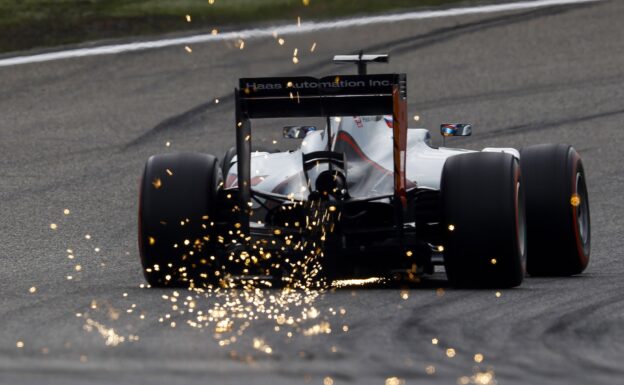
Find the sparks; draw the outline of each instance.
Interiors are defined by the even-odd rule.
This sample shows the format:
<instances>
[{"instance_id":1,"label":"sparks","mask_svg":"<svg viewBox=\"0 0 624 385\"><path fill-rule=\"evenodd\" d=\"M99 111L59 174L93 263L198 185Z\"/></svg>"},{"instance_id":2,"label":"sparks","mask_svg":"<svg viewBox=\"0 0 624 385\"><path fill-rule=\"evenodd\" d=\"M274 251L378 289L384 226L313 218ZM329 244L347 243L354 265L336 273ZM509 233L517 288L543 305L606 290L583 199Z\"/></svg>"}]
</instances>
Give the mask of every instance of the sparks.
<instances>
[{"instance_id":1,"label":"sparks","mask_svg":"<svg viewBox=\"0 0 624 385\"><path fill-rule=\"evenodd\" d=\"M573 207L577 207L580 205L581 201L581 199L579 195L577 194L573 194L570 199L570 203Z\"/></svg>"},{"instance_id":2,"label":"sparks","mask_svg":"<svg viewBox=\"0 0 624 385\"><path fill-rule=\"evenodd\" d=\"M85 320L85 324L83 327L84 330L88 332L97 331L100 335L105 341L105 346L116 346L126 341L126 337L120 335L112 328L108 328L104 325L92 319L89 318Z\"/></svg>"},{"instance_id":3,"label":"sparks","mask_svg":"<svg viewBox=\"0 0 624 385\"><path fill-rule=\"evenodd\" d=\"M385 380L385 385L404 385L405 383L405 381L404 380L397 377L390 377Z\"/></svg>"}]
</instances>

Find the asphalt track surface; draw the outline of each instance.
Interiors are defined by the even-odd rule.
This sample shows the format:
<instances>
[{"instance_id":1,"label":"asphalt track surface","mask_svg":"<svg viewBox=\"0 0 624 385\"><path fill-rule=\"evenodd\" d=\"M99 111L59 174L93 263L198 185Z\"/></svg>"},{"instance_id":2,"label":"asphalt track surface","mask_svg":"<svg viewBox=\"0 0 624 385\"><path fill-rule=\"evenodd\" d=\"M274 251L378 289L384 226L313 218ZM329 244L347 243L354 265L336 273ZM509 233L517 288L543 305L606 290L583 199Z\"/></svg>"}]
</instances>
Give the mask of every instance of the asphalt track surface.
<instances>
[{"instance_id":1,"label":"asphalt track surface","mask_svg":"<svg viewBox=\"0 0 624 385\"><path fill-rule=\"evenodd\" d=\"M624 1L610 1L591 4L396 23L287 37L282 47L272 37L248 42L243 50L227 42L194 45L190 54L180 47L0 68L0 261L0 384L245 384L342 384L427 383L444 384L493 380L501 384L612 384L624 382L623 215L624 178L621 169L624 111ZM193 317L172 309L172 290L143 289L136 242L137 186L144 162L150 154L169 151L201 151L220 155L234 143L232 91L239 76L346 73L352 69L328 64L332 54L359 51L391 53L391 63L377 71L400 71L408 73L410 114L422 117L418 125L434 129L441 122L468 121L475 125L473 138L452 140L451 145L477 149L489 146L519 147L542 142L564 142L574 145L584 157L592 209L592 252L590 266L582 276L570 278L527 278L520 288L509 290L457 290L447 287L440 273L424 286L372 285L306 295L310 304L292 303L285 312L305 311L312 319L281 326L258 310L258 319L236 320L225 333L238 334L237 341L220 347L212 325L198 330L185 322ZM271 145L281 130L265 123L259 126L256 141ZM225 302L214 293L195 298L196 312ZM303 335L315 325L330 334ZM292 64L292 50L299 47L299 65ZM478 353L485 358L478 364L473 357Z\"/></svg>"}]
</instances>

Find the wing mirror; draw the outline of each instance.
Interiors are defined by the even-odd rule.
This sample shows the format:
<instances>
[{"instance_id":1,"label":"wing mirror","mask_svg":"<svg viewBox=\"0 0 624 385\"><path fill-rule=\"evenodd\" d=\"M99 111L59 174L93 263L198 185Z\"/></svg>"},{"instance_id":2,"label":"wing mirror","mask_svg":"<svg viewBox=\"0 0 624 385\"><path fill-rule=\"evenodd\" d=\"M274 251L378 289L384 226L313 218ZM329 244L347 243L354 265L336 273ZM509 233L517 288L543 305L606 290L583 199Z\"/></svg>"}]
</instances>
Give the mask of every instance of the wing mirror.
<instances>
[{"instance_id":1,"label":"wing mirror","mask_svg":"<svg viewBox=\"0 0 624 385\"><path fill-rule=\"evenodd\" d=\"M440 132L443 138L443 146L445 146L446 137L457 136L470 136L472 132L472 124L462 124L456 123L458 124L441 124L440 128Z\"/></svg>"},{"instance_id":2,"label":"wing mirror","mask_svg":"<svg viewBox=\"0 0 624 385\"><path fill-rule=\"evenodd\" d=\"M472 124L442 124L440 127L440 132L443 137L456 136L470 136L472 132Z\"/></svg>"},{"instance_id":3,"label":"wing mirror","mask_svg":"<svg viewBox=\"0 0 624 385\"><path fill-rule=\"evenodd\" d=\"M308 133L313 131L317 131L317 127L313 126L285 126L283 129L283 137L289 139L303 139Z\"/></svg>"}]
</instances>

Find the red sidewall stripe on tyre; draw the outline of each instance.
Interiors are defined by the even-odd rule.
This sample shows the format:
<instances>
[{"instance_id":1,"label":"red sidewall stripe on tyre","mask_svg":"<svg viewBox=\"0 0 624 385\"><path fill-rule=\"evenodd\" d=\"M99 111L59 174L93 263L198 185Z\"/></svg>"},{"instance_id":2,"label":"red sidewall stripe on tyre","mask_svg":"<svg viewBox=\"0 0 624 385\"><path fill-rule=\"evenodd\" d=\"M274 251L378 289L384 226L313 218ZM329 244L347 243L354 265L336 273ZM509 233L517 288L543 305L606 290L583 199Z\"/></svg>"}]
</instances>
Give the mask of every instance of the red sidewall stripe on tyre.
<instances>
[{"instance_id":1,"label":"red sidewall stripe on tyre","mask_svg":"<svg viewBox=\"0 0 624 385\"><path fill-rule=\"evenodd\" d=\"M139 254L142 259L144 255L143 234L142 222L143 202L143 184L145 176L145 171L140 179L139 184L139 194L138 217L138 234Z\"/></svg>"}]
</instances>

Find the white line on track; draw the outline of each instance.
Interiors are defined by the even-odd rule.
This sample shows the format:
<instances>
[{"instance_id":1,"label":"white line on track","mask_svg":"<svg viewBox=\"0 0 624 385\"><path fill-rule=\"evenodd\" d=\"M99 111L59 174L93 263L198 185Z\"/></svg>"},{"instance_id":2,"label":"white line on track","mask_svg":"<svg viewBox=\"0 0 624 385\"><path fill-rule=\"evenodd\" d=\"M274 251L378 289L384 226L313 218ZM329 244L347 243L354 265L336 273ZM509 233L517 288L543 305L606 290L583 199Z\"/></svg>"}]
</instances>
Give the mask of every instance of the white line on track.
<instances>
[{"instance_id":1,"label":"white line on track","mask_svg":"<svg viewBox=\"0 0 624 385\"><path fill-rule=\"evenodd\" d=\"M228 32L215 35L209 34L202 34L176 38L172 38L141 42L75 49L24 56L11 57L0 60L0 67L81 57L101 55L106 55L174 46L238 39L250 39L271 36L275 34L280 35L296 34L326 30L410 20L417 20L479 14L483 14L536 8L559 5L566 5L596 2L604 0L535 0L510 3L426 11L418 11L396 14L362 17L323 22L313 22L303 23L299 26L295 25L290 25L259 29L250 29Z\"/></svg>"}]
</instances>

